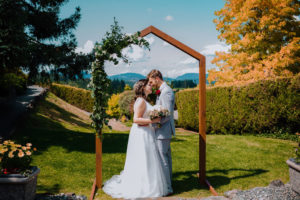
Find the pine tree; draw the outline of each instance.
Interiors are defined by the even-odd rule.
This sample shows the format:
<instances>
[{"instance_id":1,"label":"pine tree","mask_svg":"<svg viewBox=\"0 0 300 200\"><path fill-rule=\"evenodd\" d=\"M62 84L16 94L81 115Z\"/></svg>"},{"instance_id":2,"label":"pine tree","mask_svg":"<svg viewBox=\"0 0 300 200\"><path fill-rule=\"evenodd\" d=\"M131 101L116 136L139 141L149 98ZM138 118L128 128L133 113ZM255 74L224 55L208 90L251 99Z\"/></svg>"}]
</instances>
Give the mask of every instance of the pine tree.
<instances>
[{"instance_id":1,"label":"pine tree","mask_svg":"<svg viewBox=\"0 0 300 200\"><path fill-rule=\"evenodd\" d=\"M77 43L74 35L72 32L76 27L80 19L80 7L76 8L74 13L68 17L63 19L59 18L60 8L68 0L0 0L0 73L16 70L20 68L25 71L29 71L29 79L34 80L36 76L52 70L52 74L62 74L72 79L76 76L80 76L82 68L87 68L92 59L91 56L76 54L75 50Z\"/></svg>"}]
</instances>

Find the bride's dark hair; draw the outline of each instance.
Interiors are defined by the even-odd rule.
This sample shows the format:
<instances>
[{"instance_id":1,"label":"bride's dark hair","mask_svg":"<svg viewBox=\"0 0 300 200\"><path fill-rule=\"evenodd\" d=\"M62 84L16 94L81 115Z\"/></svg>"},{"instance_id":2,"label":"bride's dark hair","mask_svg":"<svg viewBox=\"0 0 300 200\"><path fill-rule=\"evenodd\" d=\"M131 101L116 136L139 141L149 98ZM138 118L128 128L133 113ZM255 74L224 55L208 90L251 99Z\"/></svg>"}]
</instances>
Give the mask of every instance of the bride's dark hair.
<instances>
[{"instance_id":1,"label":"bride's dark hair","mask_svg":"<svg viewBox=\"0 0 300 200\"><path fill-rule=\"evenodd\" d=\"M139 97L141 97L145 99L146 99L146 95L144 91L145 86L148 84L148 80L146 79L143 79L139 80L139 81L135 83L133 89L134 87L135 96L135 100Z\"/></svg>"}]
</instances>

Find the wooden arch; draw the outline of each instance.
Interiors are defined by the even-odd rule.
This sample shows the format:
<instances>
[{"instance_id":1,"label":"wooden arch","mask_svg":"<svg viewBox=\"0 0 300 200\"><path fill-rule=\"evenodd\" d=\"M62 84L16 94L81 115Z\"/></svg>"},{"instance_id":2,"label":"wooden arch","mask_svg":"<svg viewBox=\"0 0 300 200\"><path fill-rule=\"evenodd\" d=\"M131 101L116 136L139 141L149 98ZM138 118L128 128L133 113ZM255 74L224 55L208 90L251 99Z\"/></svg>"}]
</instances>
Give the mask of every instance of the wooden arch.
<instances>
[{"instance_id":1,"label":"wooden arch","mask_svg":"<svg viewBox=\"0 0 300 200\"><path fill-rule=\"evenodd\" d=\"M199 61L199 170L198 175L200 185L207 185L213 194L217 195L213 188L207 180L206 177L206 115L206 75L205 71L206 66L205 61L205 56L196 51L163 32L153 26L150 26L141 31L141 37L144 37L152 33L153 34L194 58ZM96 178L94 182L90 198L90 200L93 200L97 188L102 188L102 142L96 135Z\"/></svg>"}]
</instances>

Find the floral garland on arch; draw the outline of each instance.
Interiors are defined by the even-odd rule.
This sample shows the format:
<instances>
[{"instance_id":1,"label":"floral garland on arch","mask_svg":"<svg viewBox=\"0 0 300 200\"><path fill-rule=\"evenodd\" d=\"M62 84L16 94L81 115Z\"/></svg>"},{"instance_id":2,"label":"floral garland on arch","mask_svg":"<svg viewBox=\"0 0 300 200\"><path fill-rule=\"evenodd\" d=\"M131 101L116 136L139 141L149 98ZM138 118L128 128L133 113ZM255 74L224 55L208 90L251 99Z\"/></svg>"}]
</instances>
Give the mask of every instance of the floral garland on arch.
<instances>
[{"instance_id":1,"label":"floral garland on arch","mask_svg":"<svg viewBox=\"0 0 300 200\"><path fill-rule=\"evenodd\" d=\"M100 43L96 43L94 48L95 56L95 60L92 64L92 73L91 80L88 87L92 89L92 96L94 99L93 113L90 116L93 121L92 124L95 129L96 133L100 132L104 125L108 125L108 115L106 114L107 104L109 98L108 89L109 91L110 82L104 68L105 61L113 62L115 66L119 63L118 59L122 59L125 63L129 63L127 56L122 54L123 49L132 45L137 45L141 47L145 47L150 50L149 48L149 44L144 38L140 37L140 31L132 35L127 35L122 32L123 27L119 26L117 21L114 18L114 23L111 27L111 32L106 32L105 36Z\"/></svg>"}]
</instances>

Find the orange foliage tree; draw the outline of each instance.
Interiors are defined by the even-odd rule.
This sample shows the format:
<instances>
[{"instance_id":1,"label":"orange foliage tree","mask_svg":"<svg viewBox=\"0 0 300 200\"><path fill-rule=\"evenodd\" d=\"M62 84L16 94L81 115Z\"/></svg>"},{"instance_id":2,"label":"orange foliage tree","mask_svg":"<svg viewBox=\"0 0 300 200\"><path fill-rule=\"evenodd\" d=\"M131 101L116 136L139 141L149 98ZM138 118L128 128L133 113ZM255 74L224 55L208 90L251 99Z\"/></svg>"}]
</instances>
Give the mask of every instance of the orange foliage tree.
<instances>
[{"instance_id":1,"label":"orange foliage tree","mask_svg":"<svg viewBox=\"0 0 300 200\"><path fill-rule=\"evenodd\" d=\"M220 33L218 37L221 41L225 41L231 48L228 52L216 52L216 57L211 61L219 68L210 70L208 79L210 82L216 80L216 85L231 85L239 83L247 83L262 79L268 79L278 77L285 77L300 73L299 59L300 60L299 44L300 40L299 12L299 0L226 0L225 5L221 10L214 12L217 17L214 21L216 28Z\"/></svg>"}]
</instances>

